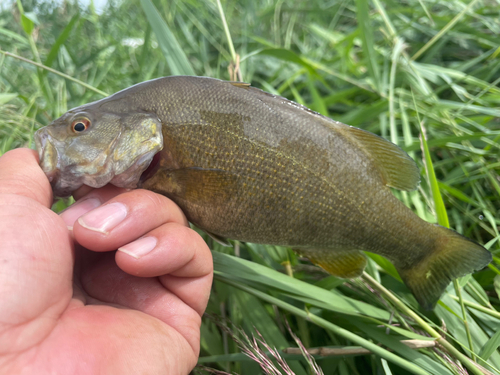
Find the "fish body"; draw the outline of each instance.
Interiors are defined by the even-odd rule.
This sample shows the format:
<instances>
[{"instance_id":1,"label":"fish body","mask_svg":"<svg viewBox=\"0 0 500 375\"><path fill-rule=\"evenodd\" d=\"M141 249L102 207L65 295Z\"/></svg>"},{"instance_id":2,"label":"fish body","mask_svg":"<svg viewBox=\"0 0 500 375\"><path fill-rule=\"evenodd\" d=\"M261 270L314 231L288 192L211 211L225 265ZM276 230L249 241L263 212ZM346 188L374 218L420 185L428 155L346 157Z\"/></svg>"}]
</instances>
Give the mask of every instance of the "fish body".
<instances>
[{"instance_id":1,"label":"fish body","mask_svg":"<svg viewBox=\"0 0 500 375\"><path fill-rule=\"evenodd\" d=\"M269 94L245 84L200 77L177 76L161 78L139 84L101 100L72 110L36 134L42 167L50 178L56 195L67 195L82 184L99 187L109 182L122 187L141 187L167 196L178 204L191 222L212 235L250 242L289 246L338 277L356 277L362 273L367 260L361 250L380 254L393 262L404 281L424 307L431 308L452 279L485 267L491 259L491 254L479 245L448 229L425 222L394 197L389 187L412 191L417 187L420 174L415 162L397 146L371 133L332 120L284 98Z\"/></svg>"}]
</instances>

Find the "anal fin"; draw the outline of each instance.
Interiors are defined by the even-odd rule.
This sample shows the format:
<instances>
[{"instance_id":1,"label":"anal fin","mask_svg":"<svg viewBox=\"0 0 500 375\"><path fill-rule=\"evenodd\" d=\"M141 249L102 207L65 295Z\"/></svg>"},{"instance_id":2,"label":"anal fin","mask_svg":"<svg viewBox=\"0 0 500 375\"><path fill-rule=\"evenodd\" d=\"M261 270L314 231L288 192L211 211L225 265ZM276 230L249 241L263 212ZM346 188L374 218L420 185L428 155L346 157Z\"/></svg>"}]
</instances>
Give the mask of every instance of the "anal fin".
<instances>
[{"instance_id":1,"label":"anal fin","mask_svg":"<svg viewBox=\"0 0 500 375\"><path fill-rule=\"evenodd\" d=\"M366 257L360 250L341 250L319 249L301 249L296 251L324 269L329 273L337 277L344 278L353 278L361 276L367 263Z\"/></svg>"}]
</instances>

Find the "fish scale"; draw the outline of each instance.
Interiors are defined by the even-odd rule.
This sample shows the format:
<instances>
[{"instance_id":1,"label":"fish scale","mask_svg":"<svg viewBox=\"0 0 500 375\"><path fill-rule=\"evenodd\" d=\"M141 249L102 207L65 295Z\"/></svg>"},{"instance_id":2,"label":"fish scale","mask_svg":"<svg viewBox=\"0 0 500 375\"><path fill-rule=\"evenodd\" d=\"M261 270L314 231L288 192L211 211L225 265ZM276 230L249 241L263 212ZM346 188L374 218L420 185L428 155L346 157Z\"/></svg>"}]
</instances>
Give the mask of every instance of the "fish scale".
<instances>
[{"instance_id":1,"label":"fish scale","mask_svg":"<svg viewBox=\"0 0 500 375\"><path fill-rule=\"evenodd\" d=\"M221 127L216 124L179 126L175 123L170 125L164 121L164 136L181 145L182 152L191 155L191 159L179 169L193 166L216 169L234 173L240 178L246 177L248 185L263 192L262 196L257 196L255 201L249 201L246 206L241 196L249 193L248 189L239 189L239 194L234 200L228 200L225 205L212 210L212 214L206 217L201 225L209 231L225 237L241 239L254 242L262 242L264 238L280 245L299 247L306 245L333 247L340 242L344 246L347 241L341 241L330 233L329 225L342 226L341 222L353 221L361 212L353 213L353 208L343 209L344 205L348 206L354 204L345 201L354 195L354 191L342 191L331 181L327 180L317 172L295 187L307 198L301 201L292 201L291 207L295 207L295 215L298 226L293 224L293 217L279 205L280 197L274 186L269 186L272 179L280 187L287 180L304 180L303 175L297 167L307 170L316 167L315 165L304 167L283 150L275 150L264 145L254 144L249 148L245 143L251 143L251 139L239 136L239 150L249 150L252 152L241 152L238 158L232 158L229 162L226 158L208 157L206 153L197 150L212 150L215 145L218 149L235 150L235 135L241 133L240 124L231 122ZM231 211L234 204L241 208L249 216L253 218L253 223L230 222L224 218L226 212ZM273 211L272 218L261 212L253 212L259 203ZM342 233L342 239L358 235L350 224ZM286 231L283 236L275 228L291 226L294 233L290 239L290 231ZM255 160L262 161L259 172L250 169L249 165ZM314 221L314 230L303 230L304 222ZM180 203L187 214L195 209L187 203ZM327 207L323 208L317 201L329 198ZM217 139L217 143L207 142L207 139ZM337 199L331 199L332 193L338 195ZM159 113L167 118L173 118L168 114ZM307 136L312 138L311 130ZM324 225L317 225L320 221ZM211 134L214 129L216 134ZM228 224L233 224L229 229ZM351 232L349 237L346 232Z\"/></svg>"},{"instance_id":2,"label":"fish scale","mask_svg":"<svg viewBox=\"0 0 500 375\"><path fill-rule=\"evenodd\" d=\"M325 179L321 174L326 168L319 163L309 163L305 166L295 161L294 156L288 154L283 150L270 148L265 145L252 143L251 147L244 145L239 149L251 150L240 155L241 160L232 160L236 169L232 166L226 170L248 178L248 185L258 184L264 193L258 200L266 207L270 206L274 213L271 223L252 209L258 203L253 201L251 206L242 205L242 199L237 196L237 204L252 217L256 223L261 223L259 228L246 222L244 226L237 222L233 225L238 229L227 228L227 219L219 220L227 211L227 207L218 207L201 225L209 231L225 237L242 239L255 242L262 242L264 238L274 243L296 247L311 246L333 247L337 245L348 245L344 239L357 235L359 231L349 222L360 221L360 212L353 212L357 208L354 203L358 198L352 190L345 191L337 188L334 181L339 177L331 172L331 180L321 183ZM229 121L224 123L222 128L213 123L198 127L194 124L179 127L175 123L171 128L166 122L165 135L174 139L173 143L181 143L183 152L192 155L192 164L198 166L225 170L220 158L200 158L196 152L190 152L192 145L197 149L212 149L215 145L206 142L207 136L204 131L208 128L216 130L217 147L229 149L237 142L251 142L250 138L242 136L242 122ZM277 235L276 227L293 225L293 219L289 215L277 216L277 212L281 211L276 198L270 198L268 194L275 194L273 187L269 187L268 179L262 179L248 169L249 160L259 158L270 161L269 166L261 165L263 176L274 178L277 166L276 159L285 164L283 170L283 179L277 184L294 177L290 172L296 172L297 167L313 172L299 188L307 191L305 203L293 201L291 206L296 207L296 216L301 226L293 229L296 238L288 238L290 230L286 232L284 237ZM337 195L336 199L329 199L329 210L322 210L317 201L319 197L331 197L332 193ZM341 241L330 233L328 226L342 227ZM314 230L308 230L305 234L301 229L306 221L315 221ZM314 139L315 135L312 128L306 128L304 139ZM365 250L376 248L377 237L370 236L371 246L363 246ZM345 181L349 176L340 175L349 186L360 186L358 181ZM266 129L261 124L265 120L255 122L255 129ZM171 119L171 113L160 113L160 117ZM272 233L259 232L263 228L271 228ZM326 133L324 128L320 128L318 137ZM298 173L296 180L303 180L304 175ZM187 203L184 208L186 212L192 211ZM373 223L377 222L376 215L372 213ZM323 226L316 224L319 222L327 224ZM266 130L259 137L266 136ZM188 167L192 165L188 164L179 167ZM213 97L209 91L206 96ZM249 192L241 190L243 195ZM181 113L186 113L185 107ZM242 109L236 108L236 113ZM308 148L314 148L316 143ZM346 222L350 225L341 225ZM391 195L390 199L395 200Z\"/></svg>"},{"instance_id":3,"label":"fish scale","mask_svg":"<svg viewBox=\"0 0 500 375\"><path fill-rule=\"evenodd\" d=\"M485 267L491 259L491 254L478 244L446 228L425 222L395 198L390 189L413 190L418 186L420 174L415 162L397 146L376 135L332 120L284 98L269 94L245 84L200 77L162 77L139 84L96 102L73 109L35 135L43 169L51 179L55 195L67 195L83 184L99 187L107 183L129 188L141 187L167 196L180 206L190 221L213 236L267 244L289 246L336 276L348 278L359 276L367 263L362 250L377 253L391 260L405 283L425 308L432 308L452 279ZM91 125L80 134L72 127L79 122Z\"/></svg>"},{"instance_id":4,"label":"fish scale","mask_svg":"<svg viewBox=\"0 0 500 375\"><path fill-rule=\"evenodd\" d=\"M272 184L279 185L281 178L285 176L285 172L275 173L276 169L280 166L270 165L264 163L265 158L259 155L254 156L253 160L242 154L229 160L227 159L220 159L214 154L214 159L207 160L204 156L198 160L194 159L194 164L209 168L214 168L226 171L233 171L241 178L245 178L245 183L249 189L242 190L240 194L242 195L258 191L264 194L261 196L270 198L269 193L273 194L277 197L273 200L279 200L283 198L288 198L288 195L282 194L272 188ZM248 201L248 207L241 204L241 199L237 196L237 207L240 207L240 212L245 212L252 209L255 203ZM220 212L216 212L214 216L226 216L227 207L221 207ZM279 206L275 206L277 210L287 212L286 208ZM195 142L192 146L197 147L201 144L205 144L205 142ZM187 132L181 130L181 134L188 138L190 137ZM261 176L264 176L265 184L259 183ZM264 197L261 202L265 205L269 203ZM214 219L212 217L209 221L213 223ZM232 236L239 235L235 233L231 233ZM222 145L226 141L222 138ZM283 164L282 168L284 171L285 167ZM286 189L285 185L282 189ZM290 195L294 195L292 191Z\"/></svg>"}]
</instances>

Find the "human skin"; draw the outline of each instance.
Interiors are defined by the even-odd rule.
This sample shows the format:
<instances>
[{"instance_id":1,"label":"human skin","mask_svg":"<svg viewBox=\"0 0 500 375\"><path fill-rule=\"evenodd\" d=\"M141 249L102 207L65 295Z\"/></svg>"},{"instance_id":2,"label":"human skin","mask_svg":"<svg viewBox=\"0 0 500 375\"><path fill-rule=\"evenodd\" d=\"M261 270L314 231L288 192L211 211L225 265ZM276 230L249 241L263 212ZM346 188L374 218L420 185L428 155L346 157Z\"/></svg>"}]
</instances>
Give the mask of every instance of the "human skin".
<instances>
[{"instance_id":1,"label":"human skin","mask_svg":"<svg viewBox=\"0 0 500 375\"><path fill-rule=\"evenodd\" d=\"M0 374L187 374L195 365L199 354L201 317L207 305L212 281L212 258L208 247L199 235L191 229L181 210L169 199L146 190L127 191L110 185L99 189L82 188L74 194L77 203L59 215L50 210L53 199L50 183L38 165L38 155L30 149L17 149L2 155L0 162Z\"/></svg>"}]
</instances>

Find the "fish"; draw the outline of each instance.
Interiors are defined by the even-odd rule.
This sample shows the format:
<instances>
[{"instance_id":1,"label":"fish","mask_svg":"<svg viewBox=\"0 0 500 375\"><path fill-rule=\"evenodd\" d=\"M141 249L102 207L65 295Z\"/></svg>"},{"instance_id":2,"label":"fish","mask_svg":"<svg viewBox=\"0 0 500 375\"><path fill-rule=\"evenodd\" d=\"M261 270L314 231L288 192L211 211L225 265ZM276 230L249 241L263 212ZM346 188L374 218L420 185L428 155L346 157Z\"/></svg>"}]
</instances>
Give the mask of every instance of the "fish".
<instances>
[{"instance_id":1,"label":"fish","mask_svg":"<svg viewBox=\"0 0 500 375\"><path fill-rule=\"evenodd\" d=\"M379 254L393 263L403 281L423 308L432 309L451 280L485 268L492 259L491 253L479 244L447 228L422 220L393 195L391 188L407 191L416 190L420 180L420 171L414 160L398 146L373 133L335 121L285 98L267 93L246 83L225 81L206 77L170 76L140 83L100 100L72 109L35 133L35 142L40 158L40 165L50 181L55 196L65 197L84 184L97 189L109 183L124 188L143 188L168 197L182 209L189 221L216 239L227 239L289 247L335 276L347 279L361 276L367 263L365 252Z\"/></svg>"}]
</instances>

